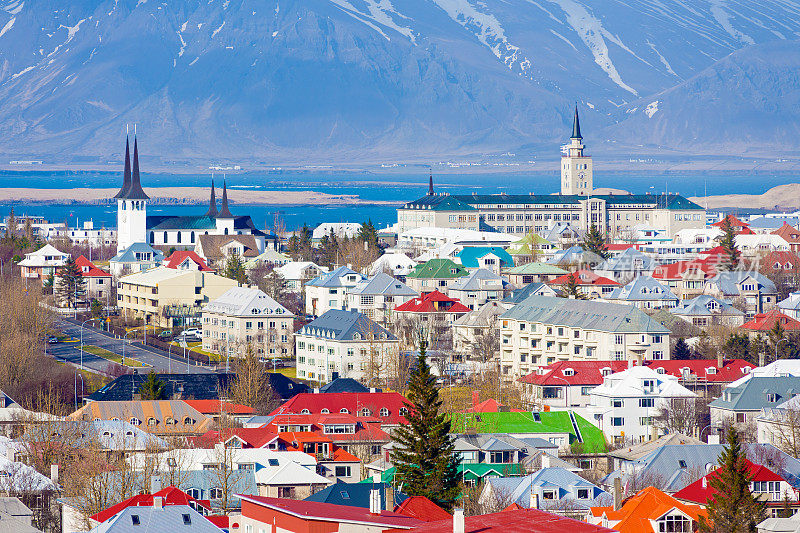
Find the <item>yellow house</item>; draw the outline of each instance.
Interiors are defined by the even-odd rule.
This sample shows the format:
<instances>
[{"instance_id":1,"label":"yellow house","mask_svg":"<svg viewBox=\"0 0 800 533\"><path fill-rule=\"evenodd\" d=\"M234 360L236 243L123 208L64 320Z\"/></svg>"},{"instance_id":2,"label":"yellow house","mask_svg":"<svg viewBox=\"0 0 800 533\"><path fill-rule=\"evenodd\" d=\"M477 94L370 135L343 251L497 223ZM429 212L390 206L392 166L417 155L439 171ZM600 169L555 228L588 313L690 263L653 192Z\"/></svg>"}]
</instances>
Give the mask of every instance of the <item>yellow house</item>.
<instances>
[{"instance_id":1,"label":"yellow house","mask_svg":"<svg viewBox=\"0 0 800 533\"><path fill-rule=\"evenodd\" d=\"M200 323L201 307L208 302L218 298L229 289L239 286L237 281L209 272L175 269L164 266L160 266L149 270L128 275L118 279L117 302L121 315L129 319L142 318L146 323L164 327L183 326Z\"/></svg>"}]
</instances>

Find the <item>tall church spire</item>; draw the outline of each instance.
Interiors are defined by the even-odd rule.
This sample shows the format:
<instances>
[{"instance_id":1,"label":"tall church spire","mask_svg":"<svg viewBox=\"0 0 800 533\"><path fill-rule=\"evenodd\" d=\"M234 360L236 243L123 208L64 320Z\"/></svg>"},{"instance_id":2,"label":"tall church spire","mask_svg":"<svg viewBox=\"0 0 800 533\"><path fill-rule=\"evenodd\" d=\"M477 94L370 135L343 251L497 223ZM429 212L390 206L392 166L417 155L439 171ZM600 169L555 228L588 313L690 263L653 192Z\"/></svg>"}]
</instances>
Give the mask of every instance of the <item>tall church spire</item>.
<instances>
[{"instance_id":1,"label":"tall church spire","mask_svg":"<svg viewBox=\"0 0 800 533\"><path fill-rule=\"evenodd\" d=\"M213 177L212 179L209 208L205 216L212 217L216 217L218 212L216 205L216 200L214 184Z\"/></svg>"},{"instance_id":2,"label":"tall church spire","mask_svg":"<svg viewBox=\"0 0 800 533\"><path fill-rule=\"evenodd\" d=\"M216 218L234 218L230 211L228 207L228 203L226 183L224 180L223 185L223 192L222 199L221 208Z\"/></svg>"},{"instance_id":3,"label":"tall church spire","mask_svg":"<svg viewBox=\"0 0 800 533\"><path fill-rule=\"evenodd\" d=\"M118 199L124 197L131 185L131 169L130 154L129 139L126 135L126 146L124 167L123 182L122 188L120 190L114 197L114 199Z\"/></svg>"},{"instance_id":4,"label":"tall church spire","mask_svg":"<svg viewBox=\"0 0 800 533\"><path fill-rule=\"evenodd\" d=\"M434 194L433 180L432 175L432 170L429 176L429 187L427 195L429 196L433 196Z\"/></svg>"},{"instance_id":5,"label":"tall church spire","mask_svg":"<svg viewBox=\"0 0 800 533\"><path fill-rule=\"evenodd\" d=\"M122 199L139 200L147 200L149 198L143 190L141 186L140 179L138 153L138 143L135 136L134 141L133 166L132 171L132 176L130 184L127 190L123 192L120 198Z\"/></svg>"},{"instance_id":6,"label":"tall church spire","mask_svg":"<svg viewBox=\"0 0 800 533\"><path fill-rule=\"evenodd\" d=\"M577 105L576 103L574 115L573 129L572 134L570 138L573 139L582 139L580 128L579 116L578 111Z\"/></svg>"}]
</instances>

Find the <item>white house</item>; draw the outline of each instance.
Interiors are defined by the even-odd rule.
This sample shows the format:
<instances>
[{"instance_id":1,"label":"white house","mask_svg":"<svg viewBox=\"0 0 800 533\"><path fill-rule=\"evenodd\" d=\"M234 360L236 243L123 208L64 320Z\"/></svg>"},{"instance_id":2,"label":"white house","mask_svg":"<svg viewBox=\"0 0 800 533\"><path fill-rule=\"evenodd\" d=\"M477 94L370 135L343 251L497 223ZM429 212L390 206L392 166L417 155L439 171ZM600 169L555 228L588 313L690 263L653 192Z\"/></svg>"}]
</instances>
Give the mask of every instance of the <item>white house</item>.
<instances>
[{"instance_id":1,"label":"white house","mask_svg":"<svg viewBox=\"0 0 800 533\"><path fill-rule=\"evenodd\" d=\"M401 253L385 253L371 264L369 270L369 274L373 276L379 273L388 273L396 277L403 278L411 272L416 265L415 261L405 254Z\"/></svg>"},{"instance_id":2,"label":"white house","mask_svg":"<svg viewBox=\"0 0 800 533\"><path fill-rule=\"evenodd\" d=\"M374 377L385 371L389 358L396 354L399 344L397 337L364 315L355 311L348 311L331 309L295 333L295 350L297 362L297 378L325 382L332 381L334 372L340 377L361 379L367 376Z\"/></svg>"},{"instance_id":3,"label":"white house","mask_svg":"<svg viewBox=\"0 0 800 533\"><path fill-rule=\"evenodd\" d=\"M292 261L277 268L276 272L284 278L288 289L294 292L301 292L307 282L328 271L328 269L309 261Z\"/></svg>"},{"instance_id":4,"label":"white house","mask_svg":"<svg viewBox=\"0 0 800 533\"><path fill-rule=\"evenodd\" d=\"M489 270L482 268L472 271L466 276L453 280L447 290L447 295L452 298L457 299L471 310L477 309L489 301L501 301L504 297L504 287L507 283L497 274Z\"/></svg>"},{"instance_id":5,"label":"white house","mask_svg":"<svg viewBox=\"0 0 800 533\"><path fill-rule=\"evenodd\" d=\"M368 279L361 281L347 291L347 308L364 314L369 318L383 324L391 322L394 308L418 296L416 292L400 281L385 273L381 272Z\"/></svg>"},{"instance_id":6,"label":"white house","mask_svg":"<svg viewBox=\"0 0 800 533\"><path fill-rule=\"evenodd\" d=\"M653 278L649 275L640 275L624 286L615 288L610 294L603 296L603 299L617 303L631 305L643 309L652 309L673 308L677 306L679 302L678 298L669 288Z\"/></svg>"},{"instance_id":7,"label":"white house","mask_svg":"<svg viewBox=\"0 0 800 533\"><path fill-rule=\"evenodd\" d=\"M65 265L70 255L62 252L61 252L51 245L47 244L35 251L25 254L25 258L18 263L19 264L22 278L33 279L38 279L42 282L51 275L55 275L59 269Z\"/></svg>"},{"instance_id":8,"label":"white house","mask_svg":"<svg viewBox=\"0 0 800 533\"><path fill-rule=\"evenodd\" d=\"M590 402L587 409L606 436L615 442L624 442L628 441L641 442L657 437L657 430L653 421L663 408L669 407L671 400L696 398L696 394L679 384L677 377L666 374L659 374L646 366L634 366L627 370L606 376L601 385L593 389L590 394Z\"/></svg>"},{"instance_id":9,"label":"white house","mask_svg":"<svg viewBox=\"0 0 800 533\"><path fill-rule=\"evenodd\" d=\"M307 315L320 316L329 310L340 310L347 309L347 291L366 279L363 275L347 267L343 266L329 272L325 272L305 283L305 308Z\"/></svg>"}]
</instances>

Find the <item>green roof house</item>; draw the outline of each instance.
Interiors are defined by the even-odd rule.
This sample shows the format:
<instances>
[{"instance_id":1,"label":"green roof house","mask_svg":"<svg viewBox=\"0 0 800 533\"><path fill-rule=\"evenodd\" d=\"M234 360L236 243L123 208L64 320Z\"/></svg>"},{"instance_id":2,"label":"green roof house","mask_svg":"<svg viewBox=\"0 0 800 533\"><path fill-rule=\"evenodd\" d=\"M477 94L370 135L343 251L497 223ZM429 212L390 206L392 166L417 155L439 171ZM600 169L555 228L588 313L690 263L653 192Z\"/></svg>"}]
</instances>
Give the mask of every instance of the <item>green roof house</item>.
<instances>
[{"instance_id":1,"label":"green roof house","mask_svg":"<svg viewBox=\"0 0 800 533\"><path fill-rule=\"evenodd\" d=\"M469 271L462 265L460 265L449 259L436 258L416 266L412 272L406 276L406 284L420 294L425 294L437 290L441 292L446 292L449 283L453 280L469 275Z\"/></svg>"}]
</instances>

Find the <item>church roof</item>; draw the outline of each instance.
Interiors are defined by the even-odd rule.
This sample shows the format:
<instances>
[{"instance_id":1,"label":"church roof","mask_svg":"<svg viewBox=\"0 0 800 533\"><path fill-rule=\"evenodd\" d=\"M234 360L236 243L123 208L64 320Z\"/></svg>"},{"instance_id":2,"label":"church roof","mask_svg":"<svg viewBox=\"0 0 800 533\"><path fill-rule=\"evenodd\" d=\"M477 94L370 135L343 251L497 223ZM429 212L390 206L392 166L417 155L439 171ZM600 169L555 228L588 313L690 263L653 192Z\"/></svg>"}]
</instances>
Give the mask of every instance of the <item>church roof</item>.
<instances>
[{"instance_id":1,"label":"church roof","mask_svg":"<svg viewBox=\"0 0 800 533\"><path fill-rule=\"evenodd\" d=\"M150 198L143 190L141 186L140 179L138 152L138 142L135 136L134 143L133 163L132 174L129 185L126 190L124 182L123 184L123 188L115 198L121 199L142 200L146 200Z\"/></svg>"},{"instance_id":2,"label":"church roof","mask_svg":"<svg viewBox=\"0 0 800 533\"><path fill-rule=\"evenodd\" d=\"M124 164L123 185L119 192L114 196L114 199L120 199L128 192L126 191L130 188L131 182L130 149L129 144L129 140L127 136L126 138L125 160Z\"/></svg>"},{"instance_id":3,"label":"church roof","mask_svg":"<svg viewBox=\"0 0 800 533\"><path fill-rule=\"evenodd\" d=\"M213 179L212 180L210 196L209 208L206 214L207 217L215 217L218 213L216 205L216 200L214 184Z\"/></svg>"},{"instance_id":4,"label":"church roof","mask_svg":"<svg viewBox=\"0 0 800 533\"><path fill-rule=\"evenodd\" d=\"M217 218L234 218L229 209L228 203L226 183L224 180L223 185L223 189L222 204L219 213L217 214Z\"/></svg>"},{"instance_id":5,"label":"church roof","mask_svg":"<svg viewBox=\"0 0 800 533\"><path fill-rule=\"evenodd\" d=\"M207 215L195 216L181 216L157 215L147 216L147 220L146 224L148 230L172 230L176 229L195 230L209 230L216 229L216 219ZM256 228L250 216L238 216L234 218L234 230L250 230L250 234L259 236L265 234Z\"/></svg>"}]
</instances>

